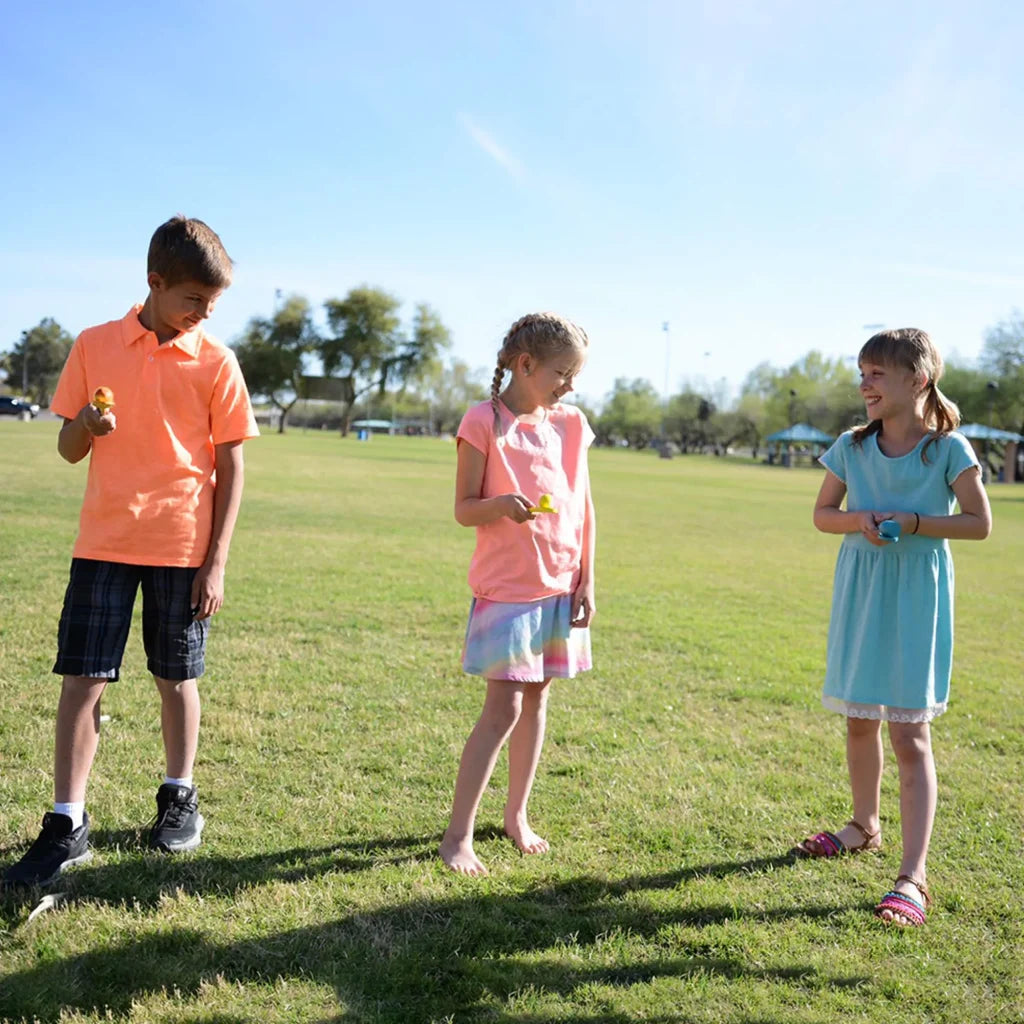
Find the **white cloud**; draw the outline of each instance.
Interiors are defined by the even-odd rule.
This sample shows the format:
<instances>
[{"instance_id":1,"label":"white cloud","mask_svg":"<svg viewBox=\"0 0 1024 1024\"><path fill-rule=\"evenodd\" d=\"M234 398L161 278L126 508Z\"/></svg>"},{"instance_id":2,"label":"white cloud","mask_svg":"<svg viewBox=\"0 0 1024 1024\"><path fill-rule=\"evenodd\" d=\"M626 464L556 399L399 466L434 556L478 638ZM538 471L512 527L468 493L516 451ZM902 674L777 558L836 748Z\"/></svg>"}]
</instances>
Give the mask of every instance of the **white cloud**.
<instances>
[{"instance_id":1,"label":"white cloud","mask_svg":"<svg viewBox=\"0 0 1024 1024\"><path fill-rule=\"evenodd\" d=\"M523 178L525 174L525 169L520 161L510 153L500 144L468 114L461 112L457 115L459 122L477 145L481 149L514 178L518 180Z\"/></svg>"}]
</instances>

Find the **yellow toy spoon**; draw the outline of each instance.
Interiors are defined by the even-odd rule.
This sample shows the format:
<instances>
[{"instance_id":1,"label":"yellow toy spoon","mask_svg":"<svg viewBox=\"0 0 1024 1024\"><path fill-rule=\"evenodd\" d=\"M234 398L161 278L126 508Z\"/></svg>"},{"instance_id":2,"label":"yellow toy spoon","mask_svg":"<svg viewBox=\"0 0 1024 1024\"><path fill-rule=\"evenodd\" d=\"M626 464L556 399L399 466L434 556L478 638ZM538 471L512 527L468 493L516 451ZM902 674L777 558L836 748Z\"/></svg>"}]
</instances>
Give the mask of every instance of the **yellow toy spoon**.
<instances>
[{"instance_id":1,"label":"yellow toy spoon","mask_svg":"<svg viewBox=\"0 0 1024 1024\"><path fill-rule=\"evenodd\" d=\"M93 406L99 411L101 415L105 413L114 406L114 395L112 390L107 387L98 387L95 392L92 401Z\"/></svg>"},{"instance_id":2,"label":"yellow toy spoon","mask_svg":"<svg viewBox=\"0 0 1024 1024\"><path fill-rule=\"evenodd\" d=\"M543 513L558 514L558 510L552 506L550 494L541 494L538 505L530 508L529 511L536 514Z\"/></svg>"}]
</instances>

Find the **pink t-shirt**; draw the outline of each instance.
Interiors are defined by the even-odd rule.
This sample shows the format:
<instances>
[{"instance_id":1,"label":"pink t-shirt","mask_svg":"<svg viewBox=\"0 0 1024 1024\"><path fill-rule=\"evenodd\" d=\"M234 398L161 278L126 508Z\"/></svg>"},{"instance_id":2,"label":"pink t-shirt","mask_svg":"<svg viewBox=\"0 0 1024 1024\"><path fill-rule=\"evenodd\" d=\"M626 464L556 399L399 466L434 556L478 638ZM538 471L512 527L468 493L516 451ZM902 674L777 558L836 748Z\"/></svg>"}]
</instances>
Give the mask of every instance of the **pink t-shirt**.
<instances>
[{"instance_id":1,"label":"pink t-shirt","mask_svg":"<svg viewBox=\"0 0 1024 1024\"><path fill-rule=\"evenodd\" d=\"M584 414L574 406L561 404L548 411L545 421L536 425L523 424L500 402L501 435L495 436L493 407L488 400L469 409L463 418L457 433L458 443L468 443L485 455L486 461L481 497L486 498L508 493L521 493L536 504L542 494L550 494L558 514L540 514L531 522L516 523L507 517L476 527L477 541L467 577L474 597L510 603L529 602L573 591L580 572L588 482L587 449L595 437Z\"/></svg>"}]
</instances>

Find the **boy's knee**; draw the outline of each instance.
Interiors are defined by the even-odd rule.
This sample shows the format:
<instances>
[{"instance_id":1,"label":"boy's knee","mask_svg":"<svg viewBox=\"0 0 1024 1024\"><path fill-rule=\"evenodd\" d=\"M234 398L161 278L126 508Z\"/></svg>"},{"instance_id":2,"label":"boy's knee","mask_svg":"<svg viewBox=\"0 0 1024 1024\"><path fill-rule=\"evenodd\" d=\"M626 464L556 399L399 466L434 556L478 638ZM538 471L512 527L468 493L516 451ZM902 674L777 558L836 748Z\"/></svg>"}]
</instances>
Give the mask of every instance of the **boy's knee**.
<instances>
[{"instance_id":1,"label":"boy's knee","mask_svg":"<svg viewBox=\"0 0 1024 1024\"><path fill-rule=\"evenodd\" d=\"M105 678L82 676L71 676L65 675L62 679L61 698L84 703L96 700L101 696L109 680Z\"/></svg>"}]
</instances>

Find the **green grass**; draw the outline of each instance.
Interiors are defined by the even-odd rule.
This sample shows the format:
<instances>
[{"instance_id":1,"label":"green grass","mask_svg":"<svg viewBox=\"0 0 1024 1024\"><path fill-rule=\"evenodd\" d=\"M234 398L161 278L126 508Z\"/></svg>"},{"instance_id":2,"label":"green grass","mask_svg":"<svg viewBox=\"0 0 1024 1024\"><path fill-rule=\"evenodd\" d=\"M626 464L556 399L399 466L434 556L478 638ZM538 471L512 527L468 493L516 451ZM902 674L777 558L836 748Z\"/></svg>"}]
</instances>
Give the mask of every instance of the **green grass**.
<instances>
[{"instance_id":1,"label":"green grass","mask_svg":"<svg viewBox=\"0 0 1024 1024\"><path fill-rule=\"evenodd\" d=\"M482 683L462 676L457 659L469 596L464 579L474 537L451 519L454 449L441 441L376 438L368 445L318 433L294 433L247 444L247 493L229 568L227 602L212 631L197 776L209 825L197 854L169 860L145 853L143 839L162 772L158 698L145 672L138 627L133 630L122 681L107 690L104 733L89 792L96 857L63 881L64 903L28 923L32 900L0 897L0 1018L44 1022L492 1022L498 1024L661 1022L998 1022L1024 1019L1024 860L1024 742L1019 629L1024 596L1024 487L992 487L996 531L986 544L956 544L958 611L952 710L933 727L942 794L929 869L936 902L925 930L897 933L875 923L869 909L891 882L900 861L895 769L888 765L883 794L884 854L829 863L789 863L783 854L795 839L848 816L841 720L818 704L836 539L815 533L809 520L819 474L690 457L666 461L631 452L595 450L591 462L599 529L595 672L555 687L531 817L554 847L549 857L521 858L499 832L504 776L500 766L480 812L477 850L493 871L485 881L452 877L435 858L461 747L482 702ZM49 804L52 724L58 682L48 671L85 471L58 461L52 424L0 424L0 584L0 861L16 858Z\"/></svg>"}]
</instances>

